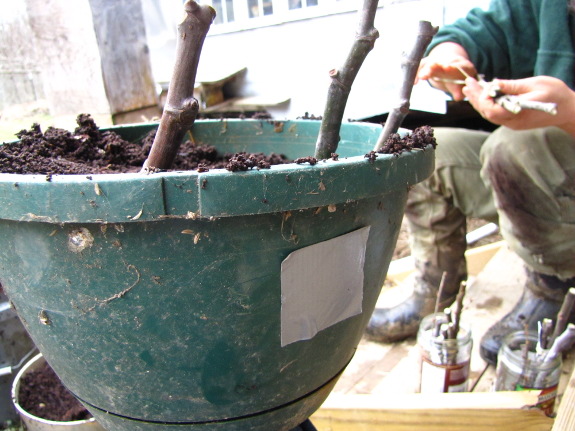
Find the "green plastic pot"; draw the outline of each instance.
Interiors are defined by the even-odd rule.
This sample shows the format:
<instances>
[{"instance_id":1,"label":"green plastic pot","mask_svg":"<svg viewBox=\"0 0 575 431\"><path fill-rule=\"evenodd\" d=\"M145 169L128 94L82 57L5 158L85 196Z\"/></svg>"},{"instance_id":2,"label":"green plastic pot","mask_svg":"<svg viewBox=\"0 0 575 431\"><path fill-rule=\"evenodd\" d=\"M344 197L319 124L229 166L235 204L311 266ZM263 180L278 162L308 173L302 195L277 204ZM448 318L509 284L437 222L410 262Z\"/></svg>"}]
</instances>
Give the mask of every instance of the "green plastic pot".
<instances>
[{"instance_id":1,"label":"green plastic pot","mask_svg":"<svg viewBox=\"0 0 575 431\"><path fill-rule=\"evenodd\" d=\"M101 425L110 430L289 430L308 418L323 402L354 353L377 300L397 240L409 187L429 176L434 168L433 148L369 160L363 156L371 150L382 128L375 124L351 123L342 125L338 161L323 161L313 166L289 164L266 169L232 173L222 170L144 174L75 175L46 177L0 174L0 281L38 347L65 385L83 402ZM320 123L315 121L287 121L280 124L263 121L197 121L192 130L195 141L215 145L221 152L277 152L292 158L312 155ZM285 312L294 301L331 287L322 277L329 274L332 281L344 279L353 271L356 282L313 300L329 314L338 314L337 307L345 306L345 291L360 291L360 310L320 328L305 328L309 321L294 325L304 334L287 328ZM305 281L288 285L283 268L292 252L312 251L289 271L293 279L305 273ZM113 128L126 139L139 140L157 123ZM344 251L349 234L363 240Z\"/></svg>"}]
</instances>

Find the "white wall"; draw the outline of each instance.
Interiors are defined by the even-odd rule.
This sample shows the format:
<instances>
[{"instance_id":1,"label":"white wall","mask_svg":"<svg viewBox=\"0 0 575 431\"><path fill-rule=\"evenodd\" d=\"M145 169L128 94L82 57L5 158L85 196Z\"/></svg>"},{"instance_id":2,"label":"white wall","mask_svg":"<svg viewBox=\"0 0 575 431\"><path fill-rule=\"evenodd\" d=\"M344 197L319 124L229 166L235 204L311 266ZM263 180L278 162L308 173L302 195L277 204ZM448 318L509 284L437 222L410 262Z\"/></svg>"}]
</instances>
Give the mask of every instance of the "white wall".
<instances>
[{"instance_id":1,"label":"white wall","mask_svg":"<svg viewBox=\"0 0 575 431\"><path fill-rule=\"evenodd\" d=\"M36 54L34 58L41 72L44 91L51 115L61 115L85 112L88 106L91 114L109 114L109 108L104 87L100 65L100 58L88 0L76 0L72 2L64 2L60 0L25 0L31 29L30 39L34 41Z\"/></svg>"},{"instance_id":2,"label":"white wall","mask_svg":"<svg viewBox=\"0 0 575 431\"><path fill-rule=\"evenodd\" d=\"M44 96L42 82L40 74L40 68L35 61L35 44L30 36L31 30L26 9L26 4L22 1L11 1L2 3L0 15L0 109L18 103L32 102Z\"/></svg>"},{"instance_id":3,"label":"white wall","mask_svg":"<svg viewBox=\"0 0 575 431\"><path fill-rule=\"evenodd\" d=\"M201 56L198 76L224 76L227 71L247 67L247 73L241 86L237 89L240 96L264 95L273 99L291 98L289 103L271 111L275 118L294 118L307 112L317 115L322 115L329 82L328 71L341 66L353 41L357 24L357 12L348 12L223 34L208 33ZM441 26L463 16L472 7L487 7L489 0L382 0L377 12L375 25L381 35L365 61L354 83L348 102L345 118L359 119L387 112L395 105L401 77L400 68L401 54L412 47L415 30L420 20L430 21L433 25ZM163 38L155 38L147 25L155 77L158 81L169 80L175 44L169 37L169 31L164 29ZM429 90L426 83L415 90L412 99L412 108L440 112L445 106L445 95L431 90L432 98L428 97ZM174 11L181 6L181 1L175 0L171 3L162 0L161 4L167 8L166 16L179 17ZM151 10L155 0L144 0L145 10ZM358 0L357 5L361 7L362 1Z\"/></svg>"}]
</instances>

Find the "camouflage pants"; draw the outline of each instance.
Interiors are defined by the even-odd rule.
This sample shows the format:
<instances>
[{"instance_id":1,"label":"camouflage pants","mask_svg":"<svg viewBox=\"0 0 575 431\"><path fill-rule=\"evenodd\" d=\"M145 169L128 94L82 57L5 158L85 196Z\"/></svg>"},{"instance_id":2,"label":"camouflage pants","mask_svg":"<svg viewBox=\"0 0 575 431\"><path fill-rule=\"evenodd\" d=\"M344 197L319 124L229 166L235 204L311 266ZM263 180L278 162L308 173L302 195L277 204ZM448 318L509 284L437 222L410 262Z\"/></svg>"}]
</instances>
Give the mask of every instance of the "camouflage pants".
<instances>
[{"instance_id":1,"label":"camouflage pants","mask_svg":"<svg viewBox=\"0 0 575 431\"><path fill-rule=\"evenodd\" d=\"M575 138L556 128L547 128L524 131L515 131L501 127L492 133L452 128L436 128L435 133L438 144L436 155L436 170L430 178L414 187L409 193L406 214L409 225L412 254L416 260L441 268L453 267L454 260L464 262L466 223L466 217L479 218L499 224L501 232L508 245L534 271L567 279L575 276Z\"/></svg>"}]
</instances>

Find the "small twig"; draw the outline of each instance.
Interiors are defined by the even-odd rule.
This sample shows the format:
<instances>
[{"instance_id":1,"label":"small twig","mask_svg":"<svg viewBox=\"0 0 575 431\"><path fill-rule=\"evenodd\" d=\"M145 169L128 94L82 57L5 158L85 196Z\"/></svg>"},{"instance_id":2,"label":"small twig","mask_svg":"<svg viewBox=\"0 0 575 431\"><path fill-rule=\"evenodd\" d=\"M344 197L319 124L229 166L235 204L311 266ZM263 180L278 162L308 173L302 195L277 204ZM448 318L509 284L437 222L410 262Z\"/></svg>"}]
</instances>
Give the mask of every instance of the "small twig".
<instances>
[{"instance_id":1,"label":"small twig","mask_svg":"<svg viewBox=\"0 0 575 431\"><path fill-rule=\"evenodd\" d=\"M465 80L461 79L439 78L441 77L431 77L430 79L437 82L443 82L456 84L461 85L465 85Z\"/></svg>"},{"instance_id":2,"label":"small twig","mask_svg":"<svg viewBox=\"0 0 575 431\"><path fill-rule=\"evenodd\" d=\"M178 38L176 52L176 61L170 83L166 102L159 127L147 160L145 161L143 171L148 172L170 168L185 134L193 124L199 109L199 105L193 94L197 69L204 40L216 13L214 9L207 5L200 5L192 0L187 0L184 6L186 17L178 26Z\"/></svg>"},{"instance_id":3,"label":"small twig","mask_svg":"<svg viewBox=\"0 0 575 431\"><path fill-rule=\"evenodd\" d=\"M575 341L575 324L569 323L566 328L559 336L555 338L545 357L544 362L551 361L571 347Z\"/></svg>"},{"instance_id":4,"label":"small twig","mask_svg":"<svg viewBox=\"0 0 575 431\"><path fill-rule=\"evenodd\" d=\"M435 304L434 309L434 321L433 326L434 324L433 336L438 338L441 334L441 327L443 322L439 323L437 313L438 315L441 299L442 293L444 289L446 282L447 272L443 271L441 279L439 285Z\"/></svg>"},{"instance_id":5,"label":"small twig","mask_svg":"<svg viewBox=\"0 0 575 431\"><path fill-rule=\"evenodd\" d=\"M460 73L462 73L466 79L468 78L472 78L463 68L457 65L455 67L457 68ZM485 82L484 78L483 80L483 75L478 75L478 77L476 79L480 82L486 83ZM465 84L465 80L464 79L462 83Z\"/></svg>"},{"instance_id":6,"label":"small twig","mask_svg":"<svg viewBox=\"0 0 575 431\"><path fill-rule=\"evenodd\" d=\"M444 310L444 314L446 319L446 323L452 323L452 310L449 308L445 308Z\"/></svg>"},{"instance_id":7,"label":"small twig","mask_svg":"<svg viewBox=\"0 0 575 431\"><path fill-rule=\"evenodd\" d=\"M435 314L435 316L433 320L431 330L431 334L433 338L437 338L440 337L441 333L441 326L444 322L443 323L443 319L438 318L437 313L433 313Z\"/></svg>"},{"instance_id":8,"label":"small twig","mask_svg":"<svg viewBox=\"0 0 575 431\"><path fill-rule=\"evenodd\" d=\"M426 21L420 21L416 41L410 53L403 58L402 65L403 78L400 90L399 103L390 113L386 121L382 132L373 150L377 151L383 147L386 141L392 134L396 133L409 111L410 99L420 62L426 49L433 37L437 32L438 28L432 26L430 22Z\"/></svg>"},{"instance_id":9,"label":"small twig","mask_svg":"<svg viewBox=\"0 0 575 431\"><path fill-rule=\"evenodd\" d=\"M553 332L553 320L548 318L544 318L543 320L537 323L538 330L537 353L540 354L545 350L547 350L550 346L549 340L551 339L551 335Z\"/></svg>"},{"instance_id":10,"label":"small twig","mask_svg":"<svg viewBox=\"0 0 575 431\"><path fill-rule=\"evenodd\" d=\"M449 322L446 322L441 324L441 332L443 341L445 341L449 339Z\"/></svg>"},{"instance_id":11,"label":"small twig","mask_svg":"<svg viewBox=\"0 0 575 431\"><path fill-rule=\"evenodd\" d=\"M454 334L454 338L458 339L457 338L460 326L461 316L463 308L463 301L466 293L467 281L462 281L455 301L456 307L453 320L454 322L454 326L453 330Z\"/></svg>"},{"instance_id":12,"label":"small twig","mask_svg":"<svg viewBox=\"0 0 575 431\"><path fill-rule=\"evenodd\" d=\"M515 95L502 95L494 99L494 101L505 109L514 114L518 114L524 109L541 111L550 115L557 115L557 103L524 100Z\"/></svg>"},{"instance_id":13,"label":"small twig","mask_svg":"<svg viewBox=\"0 0 575 431\"><path fill-rule=\"evenodd\" d=\"M569 288L565 296L561 307L557 315L555 327L553 333L549 342L551 346L558 336L563 333L567 325L570 316L573 311L575 304L575 288L571 287L573 288Z\"/></svg>"},{"instance_id":14,"label":"small twig","mask_svg":"<svg viewBox=\"0 0 575 431\"><path fill-rule=\"evenodd\" d=\"M522 354L522 369L520 374L519 379L518 386L528 386L530 378L528 371L530 364L529 354L530 348L530 340L526 337L525 341L521 348ZM519 382L523 382L523 384L519 383ZM527 330L525 333L527 334Z\"/></svg>"},{"instance_id":15,"label":"small twig","mask_svg":"<svg viewBox=\"0 0 575 431\"><path fill-rule=\"evenodd\" d=\"M434 313L438 313L443 292L446 283L447 273L445 270L442 274L442 275L438 289L434 311Z\"/></svg>"},{"instance_id":16,"label":"small twig","mask_svg":"<svg viewBox=\"0 0 575 431\"><path fill-rule=\"evenodd\" d=\"M378 5L378 0L364 0L363 7L359 14L359 22L356 37L342 69L333 69L329 72L331 80L324 112L316 145L315 154L315 159L328 159L336 152L339 141L339 136L343 115L352 84L364 60L372 49L379 34L374 25L375 16Z\"/></svg>"}]
</instances>

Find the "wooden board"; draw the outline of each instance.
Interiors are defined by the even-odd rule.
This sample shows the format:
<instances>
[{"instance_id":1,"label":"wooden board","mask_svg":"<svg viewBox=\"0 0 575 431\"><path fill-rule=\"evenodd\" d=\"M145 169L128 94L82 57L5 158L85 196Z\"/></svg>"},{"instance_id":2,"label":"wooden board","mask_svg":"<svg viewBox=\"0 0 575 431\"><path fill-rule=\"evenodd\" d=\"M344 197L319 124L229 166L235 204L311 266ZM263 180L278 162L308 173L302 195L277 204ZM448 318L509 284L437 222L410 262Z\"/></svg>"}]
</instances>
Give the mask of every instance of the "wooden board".
<instances>
[{"instance_id":1,"label":"wooden board","mask_svg":"<svg viewBox=\"0 0 575 431\"><path fill-rule=\"evenodd\" d=\"M101 71L112 116L123 113L153 107L159 113L155 82L153 78L149 50L147 45L141 0L126 0L119 2L112 2L105 0L89 0L92 13L94 29L100 54L101 66Z\"/></svg>"},{"instance_id":2,"label":"wooden board","mask_svg":"<svg viewBox=\"0 0 575 431\"><path fill-rule=\"evenodd\" d=\"M462 431L496 430L517 431L549 431L553 424L553 419L547 417L539 410L529 408L537 403L537 391L519 392L470 393L462 394L435 394L425 395L421 394L401 395L393 394L385 396L363 395L332 397L310 418L315 427L320 431Z\"/></svg>"},{"instance_id":3,"label":"wooden board","mask_svg":"<svg viewBox=\"0 0 575 431\"><path fill-rule=\"evenodd\" d=\"M552 431L570 431L575 429L575 369L571 375L558 409L558 413Z\"/></svg>"},{"instance_id":4,"label":"wooden board","mask_svg":"<svg viewBox=\"0 0 575 431\"><path fill-rule=\"evenodd\" d=\"M289 98L281 98L265 96L252 96L248 97L237 97L228 99L221 103L213 106L208 106L201 111L207 113L222 112L241 112L265 110L270 107L276 107L289 101Z\"/></svg>"},{"instance_id":5,"label":"wooden board","mask_svg":"<svg viewBox=\"0 0 575 431\"><path fill-rule=\"evenodd\" d=\"M465 252L467 263L468 274L471 276L475 276L479 274L485 266L497 252L506 243L503 241L499 241L497 242L469 249ZM387 276L388 279L398 284L404 281L415 269L413 259L411 256L407 256L407 257L393 261L390 265Z\"/></svg>"}]
</instances>

